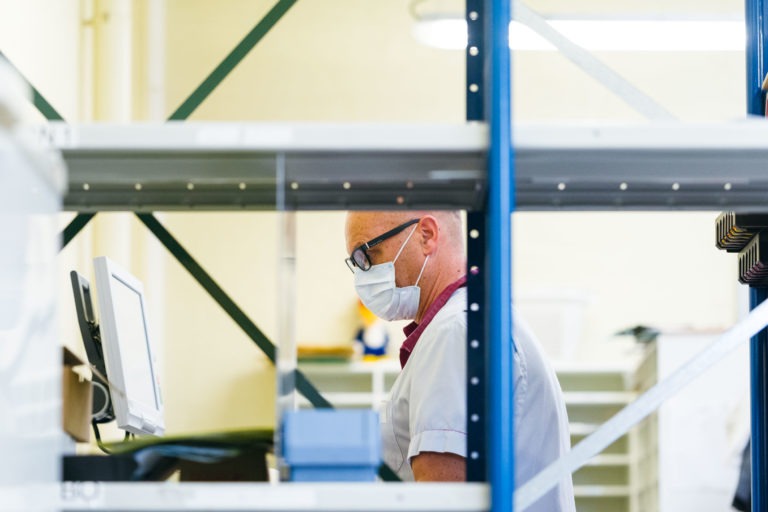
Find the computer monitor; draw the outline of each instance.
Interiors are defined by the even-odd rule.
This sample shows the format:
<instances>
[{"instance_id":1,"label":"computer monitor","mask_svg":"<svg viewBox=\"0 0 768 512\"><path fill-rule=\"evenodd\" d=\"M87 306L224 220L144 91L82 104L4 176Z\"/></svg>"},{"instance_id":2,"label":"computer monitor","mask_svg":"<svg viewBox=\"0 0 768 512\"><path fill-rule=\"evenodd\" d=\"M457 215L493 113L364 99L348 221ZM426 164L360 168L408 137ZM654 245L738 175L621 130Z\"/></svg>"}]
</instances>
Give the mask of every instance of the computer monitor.
<instances>
[{"instance_id":1,"label":"computer monitor","mask_svg":"<svg viewBox=\"0 0 768 512\"><path fill-rule=\"evenodd\" d=\"M159 379L159 371L156 354L147 315L142 283L122 267L105 257L97 257L94 261L98 300L101 320L100 325L102 343L104 347L107 373L111 384L112 401L118 427L134 434L162 435L165 429L164 420L164 410Z\"/></svg>"}]
</instances>

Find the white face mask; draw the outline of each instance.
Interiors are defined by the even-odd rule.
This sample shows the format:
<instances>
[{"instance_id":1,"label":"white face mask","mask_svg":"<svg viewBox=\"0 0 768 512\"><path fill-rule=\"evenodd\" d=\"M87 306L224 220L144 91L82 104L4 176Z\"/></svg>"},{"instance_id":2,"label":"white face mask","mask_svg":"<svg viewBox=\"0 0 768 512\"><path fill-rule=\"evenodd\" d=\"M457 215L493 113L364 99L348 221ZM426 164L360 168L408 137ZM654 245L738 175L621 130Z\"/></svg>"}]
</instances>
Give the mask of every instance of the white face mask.
<instances>
[{"instance_id":1,"label":"white face mask","mask_svg":"<svg viewBox=\"0 0 768 512\"><path fill-rule=\"evenodd\" d=\"M395 283L395 273L394 264L407 243L415 231L417 226L415 226L404 242L392 262L385 263L371 266L368 271L364 271L357 267L354 268L355 286L357 293L364 305L377 316L387 321L398 320L410 320L415 318L419 306L420 296L420 288L417 286L429 258L427 255L415 285L405 287L397 287Z\"/></svg>"}]
</instances>

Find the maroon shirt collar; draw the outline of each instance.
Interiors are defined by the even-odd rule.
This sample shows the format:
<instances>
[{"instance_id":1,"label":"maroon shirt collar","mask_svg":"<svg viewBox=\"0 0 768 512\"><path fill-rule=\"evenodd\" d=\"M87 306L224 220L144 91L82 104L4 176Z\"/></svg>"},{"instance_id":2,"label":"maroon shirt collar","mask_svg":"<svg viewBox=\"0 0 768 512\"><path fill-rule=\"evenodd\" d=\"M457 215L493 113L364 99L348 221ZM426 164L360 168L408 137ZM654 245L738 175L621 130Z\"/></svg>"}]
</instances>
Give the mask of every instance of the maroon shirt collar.
<instances>
[{"instance_id":1,"label":"maroon shirt collar","mask_svg":"<svg viewBox=\"0 0 768 512\"><path fill-rule=\"evenodd\" d=\"M412 322L404 327L403 331L406 337L400 349L400 357L401 369L405 366L422 333L437 313L447 302L456 290L466 285L467 279L466 275L462 277L445 288L429 307L419 324Z\"/></svg>"}]
</instances>

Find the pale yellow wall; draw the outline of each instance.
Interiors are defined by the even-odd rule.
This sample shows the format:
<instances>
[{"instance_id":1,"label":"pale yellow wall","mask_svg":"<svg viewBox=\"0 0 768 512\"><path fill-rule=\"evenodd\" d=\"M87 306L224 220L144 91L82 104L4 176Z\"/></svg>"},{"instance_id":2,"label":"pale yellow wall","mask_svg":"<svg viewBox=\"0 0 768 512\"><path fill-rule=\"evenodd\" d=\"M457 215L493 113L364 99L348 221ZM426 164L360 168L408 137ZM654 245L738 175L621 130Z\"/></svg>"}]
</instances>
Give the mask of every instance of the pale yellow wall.
<instances>
[{"instance_id":1,"label":"pale yellow wall","mask_svg":"<svg viewBox=\"0 0 768 512\"><path fill-rule=\"evenodd\" d=\"M407 0L327 0L298 2L191 118L195 119L248 120L269 119L292 120L463 121L463 57L460 53L439 51L419 45L411 35ZM214 3L204 0L168 0L168 47L167 102L169 114L253 26L274 1L230 0Z\"/></svg>"},{"instance_id":2,"label":"pale yellow wall","mask_svg":"<svg viewBox=\"0 0 768 512\"><path fill-rule=\"evenodd\" d=\"M80 0L63 0L59 1L43 0L0 0L0 49L55 107L66 119L79 119L79 112L80 26L79 22L80 8Z\"/></svg>"},{"instance_id":3,"label":"pale yellow wall","mask_svg":"<svg viewBox=\"0 0 768 512\"><path fill-rule=\"evenodd\" d=\"M301 0L193 115L192 120L462 121L464 115L463 53L428 49L411 37L407 0ZM717 252L712 245L713 213L692 214L594 213L524 213L515 215L515 284L520 296L554 288L564 288L595 297L587 310L581 358L602 359L623 355L606 340L615 329L640 322L662 325L725 326L737 316L733 258ZM130 12L130 65L97 57L85 59L74 41L86 40L95 28L78 29L78 1L61 2L0 3L19 18L0 17L0 45L68 117L112 119L127 112L132 119L161 119L171 113L274 3L270 0L197 0L135 1ZM116 258L145 281L155 334L162 346L168 428L172 432L271 425L273 421L274 372L264 357L175 261L130 215L101 215L63 254L64 268L79 268L90 276L90 257L104 253ZM272 341L278 333L278 215L269 212L205 213L162 214L168 227ZM603 54L598 56L682 119L691 120L737 118L744 112L743 56L735 54ZM296 315L298 341L305 343L348 343L355 328L355 297L350 274L343 263L343 212L298 214ZM637 114L559 55L548 53L517 54L514 62L515 118L521 121L580 119L640 120ZM539 1L530 4L545 11L582 14L661 11L727 15L740 12L741 2L578 2ZM113 37L118 17L101 17L98 37ZM131 83L118 88L104 85L128 71ZM94 8L108 11L122 0L99 0ZM83 72L83 59L94 64L92 75ZM48 45L29 45L29 33ZM71 308L66 288L63 311ZM397 350L397 326L391 328ZM69 328L65 337L79 341Z\"/></svg>"},{"instance_id":4,"label":"pale yellow wall","mask_svg":"<svg viewBox=\"0 0 768 512\"><path fill-rule=\"evenodd\" d=\"M577 352L577 360L619 360L630 352L628 339L612 337L619 330L640 324L676 331L685 329L704 330L726 328L736 319L737 311L736 257L714 248L714 222L717 212L687 213L655 213L619 212L611 213L577 212L567 213L518 213L513 216L515 287L523 310L545 297L549 297L555 322L566 308L583 308L584 322L581 338L583 344ZM542 318L530 318L541 333L552 331ZM546 339L547 343L557 344L556 340Z\"/></svg>"}]
</instances>

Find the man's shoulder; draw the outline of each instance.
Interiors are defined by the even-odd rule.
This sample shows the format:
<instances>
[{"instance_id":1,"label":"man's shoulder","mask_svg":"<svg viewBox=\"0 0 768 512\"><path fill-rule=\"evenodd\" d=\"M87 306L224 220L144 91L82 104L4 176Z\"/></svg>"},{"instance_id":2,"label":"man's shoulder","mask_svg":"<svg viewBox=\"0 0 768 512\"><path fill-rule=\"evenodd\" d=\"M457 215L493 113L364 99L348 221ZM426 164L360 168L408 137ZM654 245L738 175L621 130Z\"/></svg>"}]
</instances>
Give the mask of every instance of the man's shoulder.
<instances>
[{"instance_id":1,"label":"man's shoulder","mask_svg":"<svg viewBox=\"0 0 768 512\"><path fill-rule=\"evenodd\" d=\"M466 288L457 289L446 303L435 315L431 322L426 327L422 334L422 338L449 334L453 332L465 337L467 325L466 310L467 312L467 299Z\"/></svg>"},{"instance_id":2,"label":"man's shoulder","mask_svg":"<svg viewBox=\"0 0 768 512\"><path fill-rule=\"evenodd\" d=\"M456 321L462 320L465 325L466 323L467 299L467 287L461 287L454 291L454 292L442 308L438 311L430 324L441 323L447 320Z\"/></svg>"},{"instance_id":3,"label":"man's shoulder","mask_svg":"<svg viewBox=\"0 0 768 512\"><path fill-rule=\"evenodd\" d=\"M456 291L441 309L437 312L432 320L425 328L416 347L417 350L422 344L422 351L426 351L426 345L430 345L434 343L440 343L441 347L445 348L448 344L453 345L458 349L463 348L466 344L467 321L466 314L466 288L461 288Z\"/></svg>"}]
</instances>

